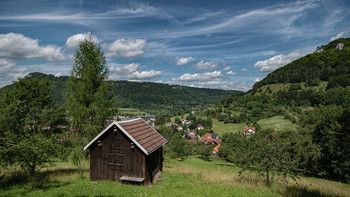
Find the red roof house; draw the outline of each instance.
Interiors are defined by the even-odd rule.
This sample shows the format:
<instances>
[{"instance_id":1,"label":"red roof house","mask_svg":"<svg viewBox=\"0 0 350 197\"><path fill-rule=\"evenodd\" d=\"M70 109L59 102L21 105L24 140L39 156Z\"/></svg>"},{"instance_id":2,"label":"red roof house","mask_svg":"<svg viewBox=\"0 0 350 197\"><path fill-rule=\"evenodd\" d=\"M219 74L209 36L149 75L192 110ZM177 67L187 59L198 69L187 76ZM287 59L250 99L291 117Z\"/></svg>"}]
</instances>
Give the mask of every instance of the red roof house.
<instances>
[{"instance_id":1,"label":"red roof house","mask_svg":"<svg viewBox=\"0 0 350 197\"><path fill-rule=\"evenodd\" d=\"M256 130L256 128L254 127L244 127L243 130L243 134L246 135L255 134Z\"/></svg>"},{"instance_id":2,"label":"red roof house","mask_svg":"<svg viewBox=\"0 0 350 197\"><path fill-rule=\"evenodd\" d=\"M213 143L217 144L221 144L221 139L219 139L217 134L213 133L205 133L205 135L201 138L201 142L208 144L213 144Z\"/></svg>"}]
</instances>

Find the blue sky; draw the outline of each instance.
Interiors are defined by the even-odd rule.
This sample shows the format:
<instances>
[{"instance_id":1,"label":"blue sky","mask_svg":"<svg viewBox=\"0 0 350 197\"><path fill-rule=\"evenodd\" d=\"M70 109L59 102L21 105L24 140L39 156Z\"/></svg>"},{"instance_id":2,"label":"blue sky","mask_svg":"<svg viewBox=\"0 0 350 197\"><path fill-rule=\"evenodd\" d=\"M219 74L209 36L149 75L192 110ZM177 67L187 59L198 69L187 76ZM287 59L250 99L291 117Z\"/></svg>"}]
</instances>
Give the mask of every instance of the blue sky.
<instances>
[{"instance_id":1,"label":"blue sky","mask_svg":"<svg viewBox=\"0 0 350 197\"><path fill-rule=\"evenodd\" d=\"M149 81L161 83L176 84L199 87L241 90L248 91L254 83L262 79L274 70L316 50L317 46L324 45L337 38L350 36L350 0L267 1L253 0L236 1L230 0L220 1L206 0L194 1L190 0L164 1L133 1L59 0L55 1L45 0L3 0L0 9L0 87L10 84L19 77L22 77L31 72L41 72L58 76L69 75L72 67L74 53L79 41L90 35L95 43L102 47L105 54L110 72L110 79L115 80Z\"/></svg>"}]
</instances>

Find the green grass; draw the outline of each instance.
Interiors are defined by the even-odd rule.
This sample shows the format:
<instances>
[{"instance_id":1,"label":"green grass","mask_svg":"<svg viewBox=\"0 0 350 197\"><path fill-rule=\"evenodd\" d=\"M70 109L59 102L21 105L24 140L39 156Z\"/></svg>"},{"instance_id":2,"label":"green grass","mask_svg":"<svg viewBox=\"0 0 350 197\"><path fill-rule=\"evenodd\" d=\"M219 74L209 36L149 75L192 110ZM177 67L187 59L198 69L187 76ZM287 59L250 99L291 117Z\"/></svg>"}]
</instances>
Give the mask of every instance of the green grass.
<instances>
[{"instance_id":1,"label":"green grass","mask_svg":"<svg viewBox=\"0 0 350 197\"><path fill-rule=\"evenodd\" d=\"M251 173L245 173L240 176L238 172L240 169L228 162L227 166L225 162L220 160L204 161L196 157L192 157L182 160L165 158L162 180L149 186L124 184L107 181L103 181L90 183L87 163L84 164L84 177L80 178L78 168L69 163L57 163L57 166L42 170L40 174L47 178L40 179L42 184L34 184L30 182L19 182L10 184L9 180L16 180L7 173L6 177L1 179L0 196L349 196L350 192L350 185L313 178L302 178L297 180L298 184L294 181L288 179L288 184L282 181L277 177L270 188L265 186L264 178ZM17 181L19 181L20 176L17 176Z\"/></svg>"},{"instance_id":2,"label":"green grass","mask_svg":"<svg viewBox=\"0 0 350 197\"><path fill-rule=\"evenodd\" d=\"M296 130L297 128L296 124L294 124L289 120L283 118L285 117L281 116L275 116L271 118L263 119L259 120L258 123L261 127L263 129L271 129L278 132L280 130L288 130L288 129L292 130Z\"/></svg>"},{"instance_id":3,"label":"green grass","mask_svg":"<svg viewBox=\"0 0 350 197\"><path fill-rule=\"evenodd\" d=\"M118 108L118 114L129 115L137 116L150 115L146 112L142 111L138 109L132 108Z\"/></svg>"},{"instance_id":4,"label":"green grass","mask_svg":"<svg viewBox=\"0 0 350 197\"><path fill-rule=\"evenodd\" d=\"M279 83L275 84L271 84L263 86L259 88L261 90L255 95L260 95L262 93L267 93L267 89L269 88L271 92L270 94L272 94L278 92L280 90L288 90L292 83ZM314 86L306 87L304 82L300 83L302 89L312 88L310 89L314 90L318 90L322 89L325 90L328 84L327 80L326 82L322 81L321 83L320 81L318 86Z\"/></svg>"},{"instance_id":5,"label":"green grass","mask_svg":"<svg viewBox=\"0 0 350 197\"><path fill-rule=\"evenodd\" d=\"M235 124L230 123L224 124L224 122L222 121L218 121L218 120L213 118L213 125L212 129L213 131L221 136L222 134L230 132L237 133L242 131L243 127L244 127L248 126L244 123L233 123Z\"/></svg>"}]
</instances>

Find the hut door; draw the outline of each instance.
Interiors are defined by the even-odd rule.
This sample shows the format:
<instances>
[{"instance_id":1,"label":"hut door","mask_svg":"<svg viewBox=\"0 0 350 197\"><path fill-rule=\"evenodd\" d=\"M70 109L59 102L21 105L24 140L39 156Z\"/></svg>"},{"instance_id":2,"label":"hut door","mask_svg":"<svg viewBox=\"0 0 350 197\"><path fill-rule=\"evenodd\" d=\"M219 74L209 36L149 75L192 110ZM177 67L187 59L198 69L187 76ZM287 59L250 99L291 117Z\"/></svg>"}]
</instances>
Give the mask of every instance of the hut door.
<instances>
[{"instance_id":1,"label":"hut door","mask_svg":"<svg viewBox=\"0 0 350 197\"><path fill-rule=\"evenodd\" d=\"M110 176L109 178L115 181L119 181L119 178L124 175L123 174L124 158L124 153L122 145L121 140L117 139L112 145L111 148L108 153L109 162Z\"/></svg>"}]
</instances>

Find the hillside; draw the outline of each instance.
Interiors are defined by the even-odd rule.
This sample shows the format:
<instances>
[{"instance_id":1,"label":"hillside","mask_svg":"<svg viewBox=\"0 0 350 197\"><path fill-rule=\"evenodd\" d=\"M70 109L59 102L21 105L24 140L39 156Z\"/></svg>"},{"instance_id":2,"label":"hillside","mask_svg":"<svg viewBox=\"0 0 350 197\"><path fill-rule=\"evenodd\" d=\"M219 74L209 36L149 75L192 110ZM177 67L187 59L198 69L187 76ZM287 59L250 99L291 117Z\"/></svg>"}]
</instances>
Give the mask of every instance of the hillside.
<instances>
[{"instance_id":1,"label":"hillside","mask_svg":"<svg viewBox=\"0 0 350 197\"><path fill-rule=\"evenodd\" d=\"M240 91L213 89L197 88L184 86L163 84L158 83L146 82L115 81L114 81L112 81L112 93L118 97L119 108L136 108L151 114L172 114L188 112L192 110L209 107L219 102L223 99L233 94L239 93ZM67 90L67 82L69 78L68 76L55 77L55 76L36 72L27 75L27 77L42 79L46 79L51 82L53 99L55 103L65 103L65 94ZM10 86L4 88L11 88L11 84Z\"/></svg>"},{"instance_id":2,"label":"hillside","mask_svg":"<svg viewBox=\"0 0 350 197\"><path fill-rule=\"evenodd\" d=\"M264 85L280 83L295 83L306 82L311 83L317 81L329 81L330 85L334 86L338 85L345 86L350 83L350 38L342 38L333 41L326 45L318 47L318 49L313 53L294 61L287 65L278 69L271 73L261 81L255 84L254 87L255 89Z\"/></svg>"},{"instance_id":3,"label":"hillside","mask_svg":"<svg viewBox=\"0 0 350 197\"><path fill-rule=\"evenodd\" d=\"M292 130L296 131L300 134L304 135L304 139L311 139L305 144L315 144L315 162L300 167L304 170L304 174L308 176L313 176L350 183L350 179L348 175L350 171L350 163L348 159L350 142L350 44L350 38L336 40L324 46L319 47L315 52L299 59L271 73L264 79L254 85L253 89L245 93L233 95L224 100L214 108L208 109L203 112L207 115L217 119L227 124L246 124L255 127L258 133L267 132L272 132L279 136ZM222 146L230 146L225 144L225 138ZM343 49L338 47L343 44ZM226 136L230 140L230 134Z\"/></svg>"}]
</instances>

